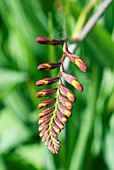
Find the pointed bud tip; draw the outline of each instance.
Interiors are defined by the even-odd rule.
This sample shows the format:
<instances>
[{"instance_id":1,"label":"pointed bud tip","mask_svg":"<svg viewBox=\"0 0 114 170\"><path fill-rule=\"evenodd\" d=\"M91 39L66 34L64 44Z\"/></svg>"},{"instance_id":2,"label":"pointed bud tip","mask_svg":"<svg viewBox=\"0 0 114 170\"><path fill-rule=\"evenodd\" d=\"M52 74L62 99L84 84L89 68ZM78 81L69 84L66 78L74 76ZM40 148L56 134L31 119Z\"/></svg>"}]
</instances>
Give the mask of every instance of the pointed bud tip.
<instances>
[{"instance_id":1,"label":"pointed bud tip","mask_svg":"<svg viewBox=\"0 0 114 170\"><path fill-rule=\"evenodd\" d=\"M88 71L87 70L87 67L83 61L79 58L75 58L74 62L80 69L81 70L84 72Z\"/></svg>"},{"instance_id":2,"label":"pointed bud tip","mask_svg":"<svg viewBox=\"0 0 114 170\"><path fill-rule=\"evenodd\" d=\"M78 89L81 93L83 91L83 87L80 83L80 85L78 85Z\"/></svg>"},{"instance_id":3,"label":"pointed bud tip","mask_svg":"<svg viewBox=\"0 0 114 170\"><path fill-rule=\"evenodd\" d=\"M83 86L81 84L77 83L73 85L75 88L81 92L83 91Z\"/></svg>"},{"instance_id":4,"label":"pointed bud tip","mask_svg":"<svg viewBox=\"0 0 114 170\"><path fill-rule=\"evenodd\" d=\"M41 37L37 37L36 40L36 42L41 44L45 44L51 40L49 38Z\"/></svg>"},{"instance_id":5,"label":"pointed bud tip","mask_svg":"<svg viewBox=\"0 0 114 170\"><path fill-rule=\"evenodd\" d=\"M81 63L79 67L80 69L81 70L84 72L88 71L87 70L87 66L83 63L82 65Z\"/></svg>"},{"instance_id":6,"label":"pointed bud tip","mask_svg":"<svg viewBox=\"0 0 114 170\"><path fill-rule=\"evenodd\" d=\"M42 66L40 64L37 68L37 70L43 69L42 68Z\"/></svg>"}]
</instances>

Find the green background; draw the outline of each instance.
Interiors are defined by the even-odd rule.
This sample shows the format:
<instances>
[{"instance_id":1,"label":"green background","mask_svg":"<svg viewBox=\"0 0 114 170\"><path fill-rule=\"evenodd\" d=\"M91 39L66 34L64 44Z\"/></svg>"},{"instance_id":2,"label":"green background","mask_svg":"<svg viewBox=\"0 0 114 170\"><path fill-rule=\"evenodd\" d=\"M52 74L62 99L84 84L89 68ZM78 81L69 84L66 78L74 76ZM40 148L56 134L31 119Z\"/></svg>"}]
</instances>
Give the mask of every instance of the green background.
<instances>
[{"instance_id":1,"label":"green background","mask_svg":"<svg viewBox=\"0 0 114 170\"><path fill-rule=\"evenodd\" d=\"M36 92L44 88L42 87L36 87L36 81L48 77L56 77L58 73L58 69L46 71L39 71L36 69L39 64L46 62L57 62L60 58L62 54L62 47L53 47L37 44L35 39L39 36L60 39L66 36L71 37L76 24L77 31L87 21L98 8L101 1L97 1L89 11L86 7L89 2L88 0L4 0L0 0L0 170L97 170L114 170L114 66L114 3L112 3L83 42L79 43L78 47L74 52L81 57L88 67L87 73L82 72L71 62L66 72L76 77L83 85L84 89L83 93L78 92L71 85L66 84L67 88L71 89L75 95L77 99L73 106L72 115L65 127L65 130L58 135L61 142L61 149L58 155L53 155L41 141L37 127L38 118L37 116L39 112L37 106L43 99L36 99Z\"/></svg>"}]
</instances>

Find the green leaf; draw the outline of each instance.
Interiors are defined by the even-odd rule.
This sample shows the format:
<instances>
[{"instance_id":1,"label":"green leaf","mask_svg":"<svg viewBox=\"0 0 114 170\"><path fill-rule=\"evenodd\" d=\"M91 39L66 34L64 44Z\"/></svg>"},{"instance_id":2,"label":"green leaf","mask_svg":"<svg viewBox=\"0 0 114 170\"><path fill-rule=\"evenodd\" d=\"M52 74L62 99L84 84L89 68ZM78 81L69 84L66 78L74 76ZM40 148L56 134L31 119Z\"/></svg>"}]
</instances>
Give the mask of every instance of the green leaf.
<instances>
[{"instance_id":1,"label":"green leaf","mask_svg":"<svg viewBox=\"0 0 114 170\"><path fill-rule=\"evenodd\" d=\"M52 156L50 152L49 154L49 151L47 151L46 152L45 147L43 143L39 144L34 144L18 147L15 152L19 157L27 162L37 169L44 169L51 170L55 170L54 161ZM44 151L45 149L45 153Z\"/></svg>"},{"instance_id":2,"label":"green leaf","mask_svg":"<svg viewBox=\"0 0 114 170\"><path fill-rule=\"evenodd\" d=\"M110 123L109 127L110 126L109 130L108 128L107 131L105 135L104 150L104 158L106 163L108 167L108 169L113 170L114 168L114 158L113 160L114 156L114 143L113 145L114 139L114 112L113 112Z\"/></svg>"},{"instance_id":3,"label":"green leaf","mask_svg":"<svg viewBox=\"0 0 114 170\"><path fill-rule=\"evenodd\" d=\"M2 98L9 93L9 91L15 87L15 86L28 80L28 76L27 73L15 71L6 69L0 69L0 99Z\"/></svg>"},{"instance_id":4,"label":"green leaf","mask_svg":"<svg viewBox=\"0 0 114 170\"><path fill-rule=\"evenodd\" d=\"M113 32L114 24L113 20L114 22L114 3L112 3L106 11L104 16L105 26L107 30L111 33Z\"/></svg>"},{"instance_id":5,"label":"green leaf","mask_svg":"<svg viewBox=\"0 0 114 170\"><path fill-rule=\"evenodd\" d=\"M30 138L31 134L31 133L26 127L14 113L8 109L3 109L0 114L0 138L1 136L0 143L0 153L4 153L9 151L14 148L21 143L26 141Z\"/></svg>"},{"instance_id":6,"label":"green leaf","mask_svg":"<svg viewBox=\"0 0 114 170\"><path fill-rule=\"evenodd\" d=\"M23 97L19 92L19 91L14 90L12 91L2 100L5 107L6 107L11 110L14 114L18 115L18 116L22 121L27 122L28 118L28 113L29 115L31 111L30 109L30 105L26 99L24 95Z\"/></svg>"},{"instance_id":7,"label":"green leaf","mask_svg":"<svg viewBox=\"0 0 114 170\"><path fill-rule=\"evenodd\" d=\"M99 63L104 66L111 67L113 67L114 65L114 43L111 38L108 32L104 29L99 26L95 26L95 27L88 36L85 41L86 41L87 47L90 52L90 56L96 58Z\"/></svg>"}]
</instances>

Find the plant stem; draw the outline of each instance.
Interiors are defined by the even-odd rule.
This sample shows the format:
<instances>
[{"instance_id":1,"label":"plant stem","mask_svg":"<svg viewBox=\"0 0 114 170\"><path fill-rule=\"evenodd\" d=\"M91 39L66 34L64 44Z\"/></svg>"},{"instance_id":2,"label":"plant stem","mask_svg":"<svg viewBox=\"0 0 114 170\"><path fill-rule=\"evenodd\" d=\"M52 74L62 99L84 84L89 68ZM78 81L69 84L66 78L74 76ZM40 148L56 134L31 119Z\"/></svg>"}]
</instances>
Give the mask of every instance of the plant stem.
<instances>
[{"instance_id":1,"label":"plant stem","mask_svg":"<svg viewBox=\"0 0 114 170\"><path fill-rule=\"evenodd\" d=\"M98 9L89 20L82 30L79 34L77 38L78 41L82 41L87 35L96 23L97 21L104 12L109 5L111 4L112 0L106 0L102 2Z\"/></svg>"},{"instance_id":2,"label":"plant stem","mask_svg":"<svg viewBox=\"0 0 114 170\"><path fill-rule=\"evenodd\" d=\"M81 13L75 25L75 27L71 37L72 37L73 40L75 38L76 40L76 38L79 34L83 27L87 19L87 17L90 12L94 7L98 0L91 0L83 9L81 12Z\"/></svg>"},{"instance_id":3,"label":"plant stem","mask_svg":"<svg viewBox=\"0 0 114 170\"><path fill-rule=\"evenodd\" d=\"M72 40L74 41L72 42L75 42L75 44L71 44L69 47L69 49L72 53L77 47L77 42L81 42L88 34L94 26L100 17L105 11L112 2L112 0L104 0L101 4L98 9L88 21L80 32L78 36Z\"/></svg>"}]
</instances>

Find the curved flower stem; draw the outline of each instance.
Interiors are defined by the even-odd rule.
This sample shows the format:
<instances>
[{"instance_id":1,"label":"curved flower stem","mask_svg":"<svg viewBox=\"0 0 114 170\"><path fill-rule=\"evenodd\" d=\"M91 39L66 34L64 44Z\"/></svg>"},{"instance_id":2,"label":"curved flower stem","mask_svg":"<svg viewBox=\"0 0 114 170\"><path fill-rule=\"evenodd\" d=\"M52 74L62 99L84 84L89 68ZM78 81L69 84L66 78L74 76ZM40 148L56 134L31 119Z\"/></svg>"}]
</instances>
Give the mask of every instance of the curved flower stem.
<instances>
[{"instance_id":1,"label":"curved flower stem","mask_svg":"<svg viewBox=\"0 0 114 170\"><path fill-rule=\"evenodd\" d=\"M104 0L101 4L98 9L88 21L83 28L77 37L72 40L71 41L76 43L73 48L73 51L70 50L72 53L74 51L77 46L77 42L81 42L88 34L94 26L98 20L108 7L112 2L112 0ZM71 46L69 46L69 50L70 49Z\"/></svg>"},{"instance_id":2,"label":"curved flower stem","mask_svg":"<svg viewBox=\"0 0 114 170\"><path fill-rule=\"evenodd\" d=\"M88 14L89 14L94 7L98 0L90 0L88 4L82 9L80 16L79 16L75 26L74 30L72 34L72 39L77 37L80 32L84 26L85 23L87 19Z\"/></svg>"}]
</instances>

